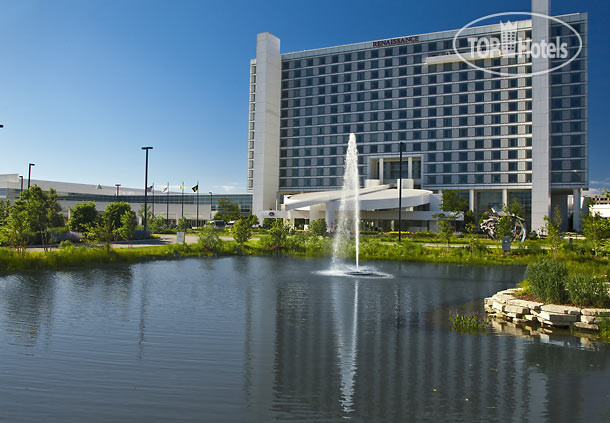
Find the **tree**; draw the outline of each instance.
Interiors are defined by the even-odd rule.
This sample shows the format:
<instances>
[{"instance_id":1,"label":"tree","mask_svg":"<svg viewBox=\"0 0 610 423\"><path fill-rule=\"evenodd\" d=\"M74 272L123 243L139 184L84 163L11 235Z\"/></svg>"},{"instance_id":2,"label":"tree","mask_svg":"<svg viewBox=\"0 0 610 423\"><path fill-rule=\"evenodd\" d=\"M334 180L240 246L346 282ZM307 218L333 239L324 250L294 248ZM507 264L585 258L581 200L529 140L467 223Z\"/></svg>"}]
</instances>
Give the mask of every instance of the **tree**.
<instances>
[{"instance_id":1,"label":"tree","mask_svg":"<svg viewBox=\"0 0 610 423\"><path fill-rule=\"evenodd\" d=\"M450 215L444 215L443 219L451 224L453 230L457 230L457 218L464 215L464 214L468 209L468 200L459 198L458 191L454 190L443 190L442 192L441 209L443 212L450 213Z\"/></svg>"},{"instance_id":2,"label":"tree","mask_svg":"<svg viewBox=\"0 0 610 423\"><path fill-rule=\"evenodd\" d=\"M327 226L324 218L320 219L319 219L311 221L309 225L309 231L314 235L319 236L323 236L327 235Z\"/></svg>"},{"instance_id":3,"label":"tree","mask_svg":"<svg viewBox=\"0 0 610 423\"><path fill-rule=\"evenodd\" d=\"M498 220L496 227L496 238L501 241L506 236L512 237L512 233L514 228L513 222L510 216L501 216Z\"/></svg>"},{"instance_id":4,"label":"tree","mask_svg":"<svg viewBox=\"0 0 610 423\"><path fill-rule=\"evenodd\" d=\"M121 219L124 214L132 211L129 203L125 202L115 202L107 205L103 213L104 218L114 231L121 227Z\"/></svg>"},{"instance_id":5,"label":"tree","mask_svg":"<svg viewBox=\"0 0 610 423\"><path fill-rule=\"evenodd\" d=\"M230 221L239 220L241 217L240 209L238 204L230 199L226 198L220 198L218 201L218 205L219 211L214 215L214 220L223 220L228 222Z\"/></svg>"},{"instance_id":6,"label":"tree","mask_svg":"<svg viewBox=\"0 0 610 423\"><path fill-rule=\"evenodd\" d=\"M437 227L441 235L446 241L447 246L447 250L448 250L452 234L453 234L453 225L455 217L451 215L452 216L446 215L441 213L441 214L432 215L437 219Z\"/></svg>"},{"instance_id":7,"label":"tree","mask_svg":"<svg viewBox=\"0 0 610 423\"><path fill-rule=\"evenodd\" d=\"M583 216L582 225L582 233L591 244L595 255L597 255L600 250L605 239L610 237L610 219L603 218L599 213L594 213L590 210L589 216Z\"/></svg>"},{"instance_id":8,"label":"tree","mask_svg":"<svg viewBox=\"0 0 610 423\"><path fill-rule=\"evenodd\" d=\"M86 202L77 204L72 208L70 210L70 218L68 222L69 229L76 232L85 232L86 227L91 225L95 223L98 218L98 213L94 202Z\"/></svg>"},{"instance_id":9,"label":"tree","mask_svg":"<svg viewBox=\"0 0 610 423\"><path fill-rule=\"evenodd\" d=\"M45 250L47 249L47 231L52 227L62 226L64 222L63 216L60 214L61 208L58 202L57 192L52 187L47 195L39 186L35 185L22 192L19 199L15 201L13 208L16 214L15 219L25 219L24 225L31 231L39 233L41 238L41 242Z\"/></svg>"},{"instance_id":10,"label":"tree","mask_svg":"<svg viewBox=\"0 0 610 423\"><path fill-rule=\"evenodd\" d=\"M518 217L523 218L523 208L520 202L515 198L514 198L510 205L508 207L506 211Z\"/></svg>"},{"instance_id":11,"label":"tree","mask_svg":"<svg viewBox=\"0 0 610 423\"><path fill-rule=\"evenodd\" d=\"M253 214L250 214L248 217L248 219L250 223L251 227L258 226L259 224L259 220L257 216Z\"/></svg>"},{"instance_id":12,"label":"tree","mask_svg":"<svg viewBox=\"0 0 610 423\"><path fill-rule=\"evenodd\" d=\"M562 222L561 212L558 206L556 206L553 211L552 219L549 219L546 215L544 219L546 223L545 226L548 241L555 255L557 251L561 246L562 242L561 234L561 230L560 230Z\"/></svg>"},{"instance_id":13,"label":"tree","mask_svg":"<svg viewBox=\"0 0 610 423\"><path fill-rule=\"evenodd\" d=\"M234 224L232 230L234 239L241 248L245 242L247 242L251 238L252 234L252 229L250 223L248 219L238 219Z\"/></svg>"},{"instance_id":14,"label":"tree","mask_svg":"<svg viewBox=\"0 0 610 423\"><path fill-rule=\"evenodd\" d=\"M130 210L126 212L121 216L121 225L117 231L120 237L125 240L128 241L132 240L134 236L136 227L136 214Z\"/></svg>"},{"instance_id":15,"label":"tree","mask_svg":"<svg viewBox=\"0 0 610 423\"><path fill-rule=\"evenodd\" d=\"M264 229L271 229L274 223L275 219L271 218L264 218L263 221L263 225L262 225Z\"/></svg>"},{"instance_id":16,"label":"tree","mask_svg":"<svg viewBox=\"0 0 610 423\"><path fill-rule=\"evenodd\" d=\"M9 200L4 201L0 199L0 227L6 225L10 212L10 204Z\"/></svg>"},{"instance_id":17,"label":"tree","mask_svg":"<svg viewBox=\"0 0 610 423\"><path fill-rule=\"evenodd\" d=\"M161 216L155 216L151 221L150 227L152 232L155 233L160 233L166 230L167 228L166 222L164 218Z\"/></svg>"},{"instance_id":18,"label":"tree","mask_svg":"<svg viewBox=\"0 0 610 423\"><path fill-rule=\"evenodd\" d=\"M154 218L154 214L152 212L152 208L150 204L147 204L146 208L147 214L148 223L149 222ZM142 204L140 208L137 212L137 214L143 222L144 220L144 204Z\"/></svg>"},{"instance_id":19,"label":"tree","mask_svg":"<svg viewBox=\"0 0 610 423\"><path fill-rule=\"evenodd\" d=\"M457 190L443 190L442 193L441 210L445 212L465 212L468 208L468 200L464 199L460 199Z\"/></svg>"},{"instance_id":20,"label":"tree","mask_svg":"<svg viewBox=\"0 0 610 423\"><path fill-rule=\"evenodd\" d=\"M177 227L179 231L186 232L190 227L189 221L184 217L181 217L177 222Z\"/></svg>"},{"instance_id":21,"label":"tree","mask_svg":"<svg viewBox=\"0 0 610 423\"><path fill-rule=\"evenodd\" d=\"M6 220L6 224L2 228L2 237L5 242L17 249L18 253L23 253L27 244L28 244L32 237L32 233L27 214L27 210L23 201L18 200L11 206L9 215Z\"/></svg>"},{"instance_id":22,"label":"tree","mask_svg":"<svg viewBox=\"0 0 610 423\"><path fill-rule=\"evenodd\" d=\"M216 231L212 226L205 226L200 230L199 237L199 245L203 248L211 252L217 252L221 249L223 241L221 240Z\"/></svg>"},{"instance_id":23,"label":"tree","mask_svg":"<svg viewBox=\"0 0 610 423\"><path fill-rule=\"evenodd\" d=\"M84 239L91 244L102 244L106 250L110 250L110 244L115 238L115 231L112 226L112 224L108 215L102 215L102 217L92 224L85 226Z\"/></svg>"},{"instance_id":24,"label":"tree","mask_svg":"<svg viewBox=\"0 0 610 423\"><path fill-rule=\"evenodd\" d=\"M290 230L290 226L283 223L283 219L275 219L272 225L264 239L264 245L268 248L272 250L281 250L285 248Z\"/></svg>"}]
</instances>

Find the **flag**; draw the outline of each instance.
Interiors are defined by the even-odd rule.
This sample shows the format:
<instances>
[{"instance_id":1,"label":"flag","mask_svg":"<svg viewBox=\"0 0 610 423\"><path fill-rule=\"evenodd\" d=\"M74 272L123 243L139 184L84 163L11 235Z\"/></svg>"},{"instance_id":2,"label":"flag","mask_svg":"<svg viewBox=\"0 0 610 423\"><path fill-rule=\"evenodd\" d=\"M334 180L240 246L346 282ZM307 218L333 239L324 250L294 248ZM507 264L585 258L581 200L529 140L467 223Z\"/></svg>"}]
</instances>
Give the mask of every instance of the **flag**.
<instances>
[{"instance_id":1,"label":"flag","mask_svg":"<svg viewBox=\"0 0 610 423\"><path fill-rule=\"evenodd\" d=\"M154 185L152 185L146 188L147 192L152 192L153 190Z\"/></svg>"},{"instance_id":2,"label":"flag","mask_svg":"<svg viewBox=\"0 0 610 423\"><path fill-rule=\"evenodd\" d=\"M184 189L183 185L179 185L179 189L182 190Z\"/></svg>"},{"instance_id":3,"label":"flag","mask_svg":"<svg viewBox=\"0 0 610 423\"><path fill-rule=\"evenodd\" d=\"M192 186L192 191L194 192L198 192L199 186L198 188L198 184L196 185L193 187Z\"/></svg>"},{"instance_id":4,"label":"flag","mask_svg":"<svg viewBox=\"0 0 610 423\"><path fill-rule=\"evenodd\" d=\"M162 191L163 193L167 193L169 190L169 184L168 186L162 187Z\"/></svg>"}]
</instances>

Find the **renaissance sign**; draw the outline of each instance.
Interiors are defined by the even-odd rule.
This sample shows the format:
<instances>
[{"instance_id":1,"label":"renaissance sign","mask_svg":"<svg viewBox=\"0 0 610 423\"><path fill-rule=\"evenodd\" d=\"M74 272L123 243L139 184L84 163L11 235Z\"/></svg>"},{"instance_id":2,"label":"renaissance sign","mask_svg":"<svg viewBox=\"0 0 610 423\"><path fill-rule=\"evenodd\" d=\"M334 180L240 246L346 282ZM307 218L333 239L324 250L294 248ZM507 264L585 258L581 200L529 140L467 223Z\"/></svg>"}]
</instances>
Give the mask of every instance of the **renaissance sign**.
<instances>
[{"instance_id":1,"label":"renaissance sign","mask_svg":"<svg viewBox=\"0 0 610 423\"><path fill-rule=\"evenodd\" d=\"M383 40L377 41L373 41L373 47L384 47L415 43L419 41L419 36L409 36L407 37L401 37Z\"/></svg>"}]
</instances>

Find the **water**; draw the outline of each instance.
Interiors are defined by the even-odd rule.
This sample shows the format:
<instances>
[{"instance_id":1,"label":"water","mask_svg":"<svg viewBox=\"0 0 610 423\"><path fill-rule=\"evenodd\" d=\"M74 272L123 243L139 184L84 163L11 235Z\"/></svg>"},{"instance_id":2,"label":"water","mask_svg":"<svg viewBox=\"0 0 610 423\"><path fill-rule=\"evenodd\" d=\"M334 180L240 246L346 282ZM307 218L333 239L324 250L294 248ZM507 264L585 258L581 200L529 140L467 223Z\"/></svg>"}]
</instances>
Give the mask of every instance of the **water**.
<instances>
[{"instance_id":1,"label":"water","mask_svg":"<svg viewBox=\"0 0 610 423\"><path fill-rule=\"evenodd\" d=\"M358 167L358 155L355 134L350 133L349 138L345 161L342 192L337 225L334 232L333 253L334 261L343 254L342 253L345 248L345 244L351 237L351 232L353 232L356 252L355 259L356 271L359 271L359 248L360 226L360 214L359 193L360 185Z\"/></svg>"},{"instance_id":2,"label":"water","mask_svg":"<svg viewBox=\"0 0 610 423\"><path fill-rule=\"evenodd\" d=\"M610 417L610 346L582 346L577 338L519 338L500 331L482 335L466 335L450 331L446 317L451 310L479 310L482 298L512 285L524 275L521 267L475 267L375 261L375 269L393 277L382 279L320 275L313 272L330 267L330 260L248 257L155 262L79 271L38 273L0 277L0 421L14 422L153 421L305 421L309 422L370 421L496 421L608 421Z\"/></svg>"}]
</instances>

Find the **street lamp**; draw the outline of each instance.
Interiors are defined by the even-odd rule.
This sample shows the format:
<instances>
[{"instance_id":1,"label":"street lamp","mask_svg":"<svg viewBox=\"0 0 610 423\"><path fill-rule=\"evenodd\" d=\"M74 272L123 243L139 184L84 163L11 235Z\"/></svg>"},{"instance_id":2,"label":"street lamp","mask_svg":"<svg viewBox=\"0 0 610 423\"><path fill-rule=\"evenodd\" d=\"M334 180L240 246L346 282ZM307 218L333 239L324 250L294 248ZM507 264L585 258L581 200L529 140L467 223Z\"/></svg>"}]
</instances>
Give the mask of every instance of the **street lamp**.
<instances>
[{"instance_id":1,"label":"street lamp","mask_svg":"<svg viewBox=\"0 0 610 423\"><path fill-rule=\"evenodd\" d=\"M212 192L209 192L210 198L210 222L212 219Z\"/></svg>"},{"instance_id":2,"label":"street lamp","mask_svg":"<svg viewBox=\"0 0 610 423\"><path fill-rule=\"evenodd\" d=\"M145 177L145 181L144 202L144 212L143 223L144 231L146 231L147 225L147 197L148 187L147 183L148 171L148 158L149 150L153 149L153 147L142 147L141 149L146 151Z\"/></svg>"},{"instance_id":3,"label":"street lamp","mask_svg":"<svg viewBox=\"0 0 610 423\"><path fill-rule=\"evenodd\" d=\"M403 149L404 143L400 141L400 153L399 158L400 163L399 166L399 211L398 209L399 217L398 240L401 241L401 236L402 216L401 212L402 204L402 171L403 153Z\"/></svg>"},{"instance_id":4,"label":"street lamp","mask_svg":"<svg viewBox=\"0 0 610 423\"><path fill-rule=\"evenodd\" d=\"M116 197L119 197L119 187L122 185L120 184L115 184L116 188Z\"/></svg>"},{"instance_id":5,"label":"street lamp","mask_svg":"<svg viewBox=\"0 0 610 423\"><path fill-rule=\"evenodd\" d=\"M28 178L28 189L30 188L31 180L31 168L36 165L33 163L29 163Z\"/></svg>"}]
</instances>

